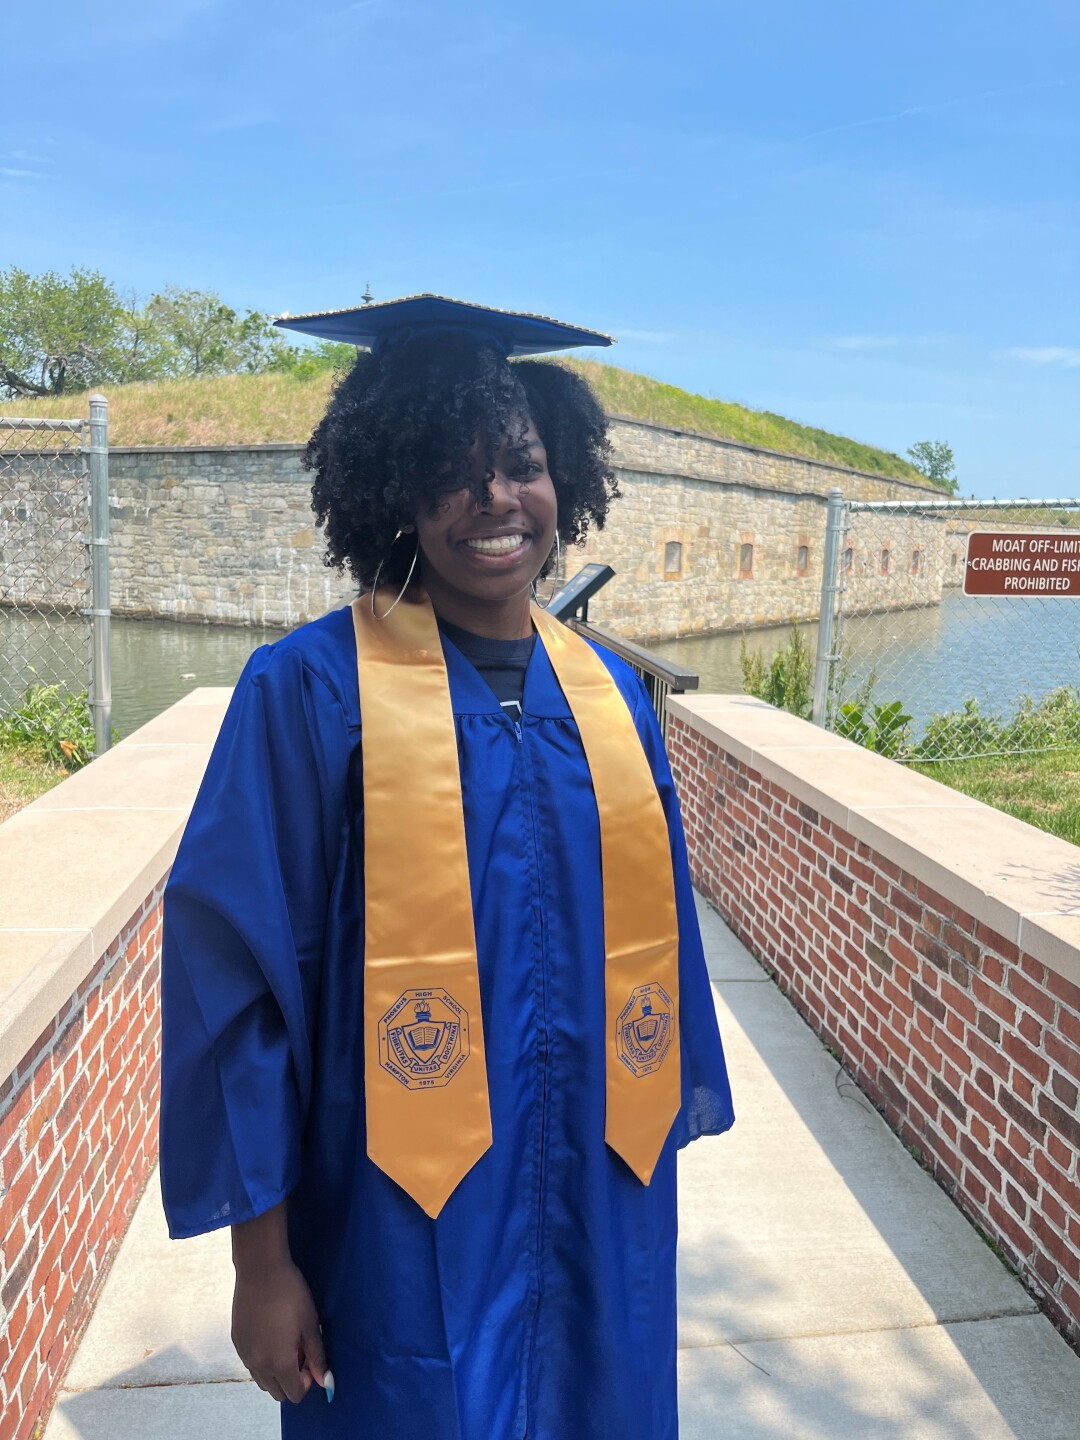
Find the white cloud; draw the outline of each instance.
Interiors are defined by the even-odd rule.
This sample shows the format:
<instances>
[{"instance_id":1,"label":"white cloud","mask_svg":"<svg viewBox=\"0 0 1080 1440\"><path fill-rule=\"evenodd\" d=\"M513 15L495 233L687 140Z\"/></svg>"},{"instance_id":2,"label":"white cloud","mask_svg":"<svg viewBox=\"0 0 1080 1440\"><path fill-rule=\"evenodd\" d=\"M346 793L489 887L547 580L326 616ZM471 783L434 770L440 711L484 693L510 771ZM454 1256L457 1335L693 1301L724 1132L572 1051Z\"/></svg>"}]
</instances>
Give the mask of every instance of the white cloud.
<instances>
[{"instance_id":1,"label":"white cloud","mask_svg":"<svg viewBox=\"0 0 1080 1440\"><path fill-rule=\"evenodd\" d=\"M1044 347L1012 347L1000 353L1007 358L1038 366L1058 366L1064 368L1080 368L1080 347L1054 346Z\"/></svg>"},{"instance_id":2,"label":"white cloud","mask_svg":"<svg viewBox=\"0 0 1080 1440\"><path fill-rule=\"evenodd\" d=\"M864 118L819 129L797 137L797 143L914 117L930 115L995 99L1010 97L1046 90L1063 88L1072 83L1070 79L1056 78L1037 81L1026 84L948 98L937 102L910 106L898 111Z\"/></svg>"},{"instance_id":3,"label":"white cloud","mask_svg":"<svg viewBox=\"0 0 1080 1440\"><path fill-rule=\"evenodd\" d=\"M0 167L0 176L7 178L39 178L39 172L20 168Z\"/></svg>"},{"instance_id":4,"label":"white cloud","mask_svg":"<svg viewBox=\"0 0 1080 1440\"><path fill-rule=\"evenodd\" d=\"M934 346L944 344L949 337L942 335L881 336L870 335L833 336L825 341L829 348L845 351L862 351L894 349L904 346Z\"/></svg>"},{"instance_id":5,"label":"white cloud","mask_svg":"<svg viewBox=\"0 0 1080 1440\"><path fill-rule=\"evenodd\" d=\"M833 337L827 342L831 348L850 351L893 348L899 346L902 342L899 337L885 336L856 336Z\"/></svg>"}]
</instances>

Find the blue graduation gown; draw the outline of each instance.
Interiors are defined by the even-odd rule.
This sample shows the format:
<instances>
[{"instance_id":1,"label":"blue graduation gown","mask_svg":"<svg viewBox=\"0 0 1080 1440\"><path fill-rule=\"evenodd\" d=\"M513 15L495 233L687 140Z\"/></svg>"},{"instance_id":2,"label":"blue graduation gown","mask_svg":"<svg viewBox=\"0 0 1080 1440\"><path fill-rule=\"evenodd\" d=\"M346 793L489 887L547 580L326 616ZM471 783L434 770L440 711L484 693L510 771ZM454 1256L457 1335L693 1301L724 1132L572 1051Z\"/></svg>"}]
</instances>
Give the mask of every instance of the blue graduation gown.
<instances>
[{"instance_id":1,"label":"blue graduation gown","mask_svg":"<svg viewBox=\"0 0 1080 1440\"><path fill-rule=\"evenodd\" d=\"M434 1220L366 1158L363 1073L363 851L360 710L351 615L343 608L254 653L238 684L177 856L165 897L161 1177L170 1231L180 1238L254 1217L287 1196L291 1247L318 1306L338 1393L332 1407L316 1388L297 1406L281 1406L286 1440L568 1440L676 1440L676 1147L733 1123L730 1094L696 919L677 804L659 728L641 682L617 658L600 651L632 712L668 817L679 915L683 1105L648 1188L605 1146L605 985L599 825L590 776L572 716L539 641L526 674L523 722L517 728L471 663L444 638L458 742L482 999L494 1142Z\"/></svg>"}]
</instances>

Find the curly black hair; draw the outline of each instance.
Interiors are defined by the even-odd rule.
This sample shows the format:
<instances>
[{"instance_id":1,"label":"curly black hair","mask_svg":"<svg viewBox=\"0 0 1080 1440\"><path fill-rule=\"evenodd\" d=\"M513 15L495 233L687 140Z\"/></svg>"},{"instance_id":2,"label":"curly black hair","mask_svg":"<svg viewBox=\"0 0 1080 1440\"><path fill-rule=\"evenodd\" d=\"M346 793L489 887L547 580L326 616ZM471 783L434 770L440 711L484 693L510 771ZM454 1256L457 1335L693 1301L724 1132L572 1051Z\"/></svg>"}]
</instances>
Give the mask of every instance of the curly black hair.
<instances>
[{"instance_id":1,"label":"curly black hair","mask_svg":"<svg viewBox=\"0 0 1080 1440\"><path fill-rule=\"evenodd\" d=\"M312 507L327 539L326 564L341 571L347 568L361 588L371 587L382 562L381 581L401 584L411 557L407 545L392 545L398 529L449 489L484 490L493 475L493 457L502 442L523 448L525 427L530 417L543 441L558 502L558 532L563 546L582 544L591 524L602 529L611 499L620 494L611 464L607 417L588 384L571 370L547 361L508 361L494 346L463 335L416 336L380 355L360 353L352 369L339 379L326 412L308 441L303 464L314 473ZM478 487L469 450L477 443L483 447L485 479Z\"/></svg>"}]
</instances>

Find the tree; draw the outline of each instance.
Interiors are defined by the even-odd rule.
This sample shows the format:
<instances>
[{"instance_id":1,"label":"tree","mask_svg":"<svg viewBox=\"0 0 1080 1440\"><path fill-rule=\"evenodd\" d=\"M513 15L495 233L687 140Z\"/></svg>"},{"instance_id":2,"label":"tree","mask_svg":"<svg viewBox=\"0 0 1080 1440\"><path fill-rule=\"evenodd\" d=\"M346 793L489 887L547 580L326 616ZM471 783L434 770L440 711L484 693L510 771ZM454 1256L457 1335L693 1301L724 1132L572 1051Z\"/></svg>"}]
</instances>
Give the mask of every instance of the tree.
<instances>
[{"instance_id":1,"label":"tree","mask_svg":"<svg viewBox=\"0 0 1080 1440\"><path fill-rule=\"evenodd\" d=\"M124 308L114 287L100 273L75 267L67 278L51 271L35 277L15 266L0 274L0 385L8 396L34 396L57 395L113 380L123 368L126 336Z\"/></svg>"},{"instance_id":2,"label":"tree","mask_svg":"<svg viewBox=\"0 0 1080 1440\"><path fill-rule=\"evenodd\" d=\"M955 471L954 456L951 448L947 443L939 441L919 441L907 451L913 465L933 483L951 495L957 494L959 486Z\"/></svg>"},{"instance_id":3,"label":"tree","mask_svg":"<svg viewBox=\"0 0 1080 1440\"><path fill-rule=\"evenodd\" d=\"M147 307L147 314L156 330L164 373L179 376L221 375L241 370L256 373L270 369L290 346L263 313L249 310L242 317L212 292L170 287L152 297Z\"/></svg>"},{"instance_id":4,"label":"tree","mask_svg":"<svg viewBox=\"0 0 1080 1440\"><path fill-rule=\"evenodd\" d=\"M324 341L315 347L296 348L260 311L237 312L213 292L168 286L144 304L133 294L123 296L99 273L75 267L67 277L49 271L36 277L16 267L0 273L0 397L60 395L98 385L247 372L283 371L303 378L352 365L356 349Z\"/></svg>"},{"instance_id":5,"label":"tree","mask_svg":"<svg viewBox=\"0 0 1080 1440\"><path fill-rule=\"evenodd\" d=\"M277 372L290 374L302 380L310 379L325 372L350 370L358 354L356 346L326 340L322 340L313 346L286 345L284 352L268 367Z\"/></svg>"}]
</instances>

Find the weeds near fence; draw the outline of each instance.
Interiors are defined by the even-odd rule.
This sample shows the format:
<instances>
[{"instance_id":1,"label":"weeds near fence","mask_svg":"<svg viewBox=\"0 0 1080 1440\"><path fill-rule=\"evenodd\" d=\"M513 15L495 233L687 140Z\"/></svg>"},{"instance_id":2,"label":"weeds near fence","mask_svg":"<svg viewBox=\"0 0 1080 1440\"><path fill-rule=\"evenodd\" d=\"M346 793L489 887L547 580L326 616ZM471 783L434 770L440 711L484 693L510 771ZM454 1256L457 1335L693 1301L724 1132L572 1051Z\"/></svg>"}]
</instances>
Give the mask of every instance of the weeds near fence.
<instances>
[{"instance_id":1,"label":"weeds near fence","mask_svg":"<svg viewBox=\"0 0 1080 1440\"><path fill-rule=\"evenodd\" d=\"M968 698L960 709L932 715L921 739L904 758L928 763L1007 755L1022 756L1043 752L1064 751L1080 747L1080 687L1068 685L1055 688L1039 699L1028 695L1021 697L1012 712L1002 715L983 709L976 698Z\"/></svg>"},{"instance_id":2,"label":"weeds near fence","mask_svg":"<svg viewBox=\"0 0 1080 1440\"><path fill-rule=\"evenodd\" d=\"M1006 756L1024 757L1042 753L1080 751L1080 685L1061 685L1038 698L1026 694L1005 714L984 709L977 697L968 697L958 709L933 713L917 739L913 736L913 715L902 697L878 703L874 697L878 677L871 672L852 699L838 706L832 726L835 733L879 754L909 764L931 767L959 761ZM800 628L793 622L788 642L767 661L760 650L750 650L743 635L740 658L745 692L807 720L812 708L813 658Z\"/></svg>"},{"instance_id":3,"label":"weeds near fence","mask_svg":"<svg viewBox=\"0 0 1080 1440\"><path fill-rule=\"evenodd\" d=\"M932 715L918 741L911 739L912 718L901 699L879 704L871 699L872 680L857 700L841 705L834 726L835 733L896 760L930 766L971 759L1005 756L1025 757L1038 753L1073 750L1080 747L1080 686L1060 686L1038 699L1029 695L1021 697L1012 712L1003 715L984 710L976 698L969 697L960 708Z\"/></svg>"},{"instance_id":4,"label":"weeds near fence","mask_svg":"<svg viewBox=\"0 0 1080 1440\"><path fill-rule=\"evenodd\" d=\"M34 685L27 691L21 703L0 715L0 747L18 750L49 764L61 766L68 771L79 769L92 758L95 747L95 732L87 692L72 696L57 685Z\"/></svg>"},{"instance_id":5,"label":"weeds near fence","mask_svg":"<svg viewBox=\"0 0 1080 1440\"><path fill-rule=\"evenodd\" d=\"M766 661L762 650L749 651L744 633L741 643L740 660L745 692L807 720L812 713L814 661L803 633L797 622L793 620L787 645Z\"/></svg>"},{"instance_id":6,"label":"weeds near fence","mask_svg":"<svg viewBox=\"0 0 1080 1440\"><path fill-rule=\"evenodd\" d=\"M901 760L910 750L910 727L913 717L905 711L901 701L884 704L849 702L842 705L834 729L837 734L888 758Z\"/></svg>"}]
</instances>

